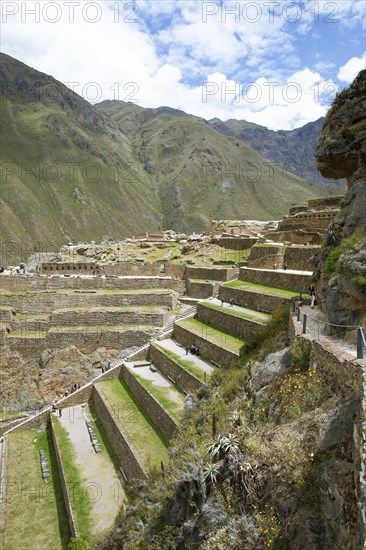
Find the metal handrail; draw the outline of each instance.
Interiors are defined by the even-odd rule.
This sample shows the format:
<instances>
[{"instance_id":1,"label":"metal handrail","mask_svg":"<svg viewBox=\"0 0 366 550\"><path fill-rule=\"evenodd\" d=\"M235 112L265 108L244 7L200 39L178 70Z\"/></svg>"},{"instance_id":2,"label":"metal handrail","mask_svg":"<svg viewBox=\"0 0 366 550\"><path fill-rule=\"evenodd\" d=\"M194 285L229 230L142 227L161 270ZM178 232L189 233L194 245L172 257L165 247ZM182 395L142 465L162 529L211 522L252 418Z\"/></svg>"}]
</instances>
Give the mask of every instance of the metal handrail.
<instances>
[{"instance_id":1,"label":"metal handrail","mask_svg":"<svg viewBox=\"0 0 366 550\"><path fill-rule=\"evenodd\" d=\"M346 325L341 325L318 319L306 313L302 313L301 306L296 306L295 301L296 297L293 297L291 301L292 301L292 309L293 313L297 312L297 321L301 321L301 314L302 316L302 321L303 325L302 334L307 334L307 320L311 319L319 325L322 324L322 325L337 328L342 328L346 330L344 331L350 332L357 329L357 342L356 346L357 350L357 359L364 359L364 351L366 348L366 341L363 327L359 325L358 326ZM318 331L318 340L320 339L319 330Z\"/></svg>"}]
</instances>

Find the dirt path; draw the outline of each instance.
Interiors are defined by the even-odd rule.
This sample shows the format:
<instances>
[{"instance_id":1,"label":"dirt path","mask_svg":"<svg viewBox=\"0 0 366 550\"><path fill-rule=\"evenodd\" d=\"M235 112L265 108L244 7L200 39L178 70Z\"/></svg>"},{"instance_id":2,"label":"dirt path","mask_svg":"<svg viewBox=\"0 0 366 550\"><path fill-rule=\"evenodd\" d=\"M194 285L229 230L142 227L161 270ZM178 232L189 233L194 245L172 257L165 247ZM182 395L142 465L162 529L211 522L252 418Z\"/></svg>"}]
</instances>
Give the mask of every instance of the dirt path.
<instances>
[{"instance_id":1,"label":"dirt path","mask_svg":"<svg viewBox=\"0 0 366 550\"><path fill-rule=\"evenodd\" d=\"M76 451L76 463L85 482L86 487L88 488L92 505L93 529L93 534L98 534L102 531L111 527L116 517L121 506L126 500L125 493L111 461L103 447L101 453L96 453L91 443L88 430L85 421L85 415L90 416L87 406L76 405L74 407L63 409L63 413L60 419L62 425L66 428L69 433L71 441Z\"/></svg>"}]
</instances>

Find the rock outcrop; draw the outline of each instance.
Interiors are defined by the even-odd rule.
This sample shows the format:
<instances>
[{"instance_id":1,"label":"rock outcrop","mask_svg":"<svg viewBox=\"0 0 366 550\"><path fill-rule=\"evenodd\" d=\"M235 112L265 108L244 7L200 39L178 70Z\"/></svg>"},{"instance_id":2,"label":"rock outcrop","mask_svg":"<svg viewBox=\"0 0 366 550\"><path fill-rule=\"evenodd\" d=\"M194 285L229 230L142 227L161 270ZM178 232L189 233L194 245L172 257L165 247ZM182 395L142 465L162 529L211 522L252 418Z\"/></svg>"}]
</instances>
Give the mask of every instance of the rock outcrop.
<instances>
[{"instance_id":1,"label":"rock outcrop","mask_svg":"<svg viewBox=\"0 0 366 550\"><path fill-rule=\"evenodd\" d=\"M348 190L341 204L341 212L330 225L325 235L322 251L315 274L320 307L326 314L329 321L334 324L347 325L366 324L366 70L362 70L349 87L338 94L325 120L317 149L317 165L323 176L331 178L347 178Z\"/></svg>"}]
</instances>

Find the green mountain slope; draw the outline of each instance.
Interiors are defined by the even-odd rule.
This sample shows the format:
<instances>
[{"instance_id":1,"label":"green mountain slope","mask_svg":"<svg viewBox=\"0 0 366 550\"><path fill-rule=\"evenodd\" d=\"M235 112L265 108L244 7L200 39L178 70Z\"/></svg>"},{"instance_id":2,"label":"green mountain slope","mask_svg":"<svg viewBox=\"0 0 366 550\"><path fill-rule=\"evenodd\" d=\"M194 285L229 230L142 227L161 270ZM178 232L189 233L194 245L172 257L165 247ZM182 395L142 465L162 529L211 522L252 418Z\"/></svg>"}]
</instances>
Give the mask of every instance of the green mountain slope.
<instances>
[{"instance_id":1,"label":"green mountain slope","mask_svg":"<svg viewBox=\"0 0 366 550\"><path fill-rule=\"evenodd\" d=\"M310 185L264 158L247 144L232 136L225 135L206 121L172 108L145 109L133 104L109 101L93 106L52 77L39 72L4 54L0 54L0 113L1 117L0 148L1 187L0 192L0 232L3 255L2 263L9 263L12 257L19 259L19 250L24 258L34 250L53 250L68 241L97 240L108 237L118 239L143 231L170 228L184 232L205 231L211 218L245 218L269 219L278 218L287 213L289 206L322 193L321 186Z\"/></svg>"},{"instance_id":2,"label":"green mountain slope","mask_svg":"<svg viewBox=\"0 0 366 550\"><path fill-rule=\"evenodd\" d=\"M98 110L111 117L132 141L137 157L154 182L161 201L164 226L186 231L192 229L204 230L207 226L207 220L211 218L246 218L267 219L280 218L294 202L302 202L320 193L320 189L285 171L279 166L265 159L247 144L233 137L224 135L208 125L204 120L169 108L143 109L135 105L114 101L105 101L97 106Z\"/></svg>"},{"instance_id":3,"label":"green mountain slope","mask_svg":"<svg viewBox=\"0 0 366 550\"><path fill-rule=\"evenodd\" d=\"M0 83L2 92L0 100L1 126L0 139L1 165L1 234L4 241L13 241L34 245L38 242L57 245L69 240L101 239L104 235L114 237L130 234L138 230L159 228L160 214L154 191L148 175L136 160L130 142L118 129L112 121L107 119L88 103L57 81L22 64L7 56L1 55Z\"/></svg>"},{"instance_id":4,"label":"green mountain slope","mask_svg":"<svg viewBox=\"0 0 366 550\"><path fill-rule=\"evenodd\" d=\"M216 118L208 121L211 126L224 134L236 137L250 144L255 150L268 159L278 164L290 172L297 175L306 181L313 183L337 184L340 188L345 187L345 183L327 179L323 177L317 169L315 158L315 153L322 126L325 119L322 117L315 121L307 124L300 128L288 131L282 130L274 131L262 126L248 122L244 120L229 120L224 122Z\"/></svg>"}]
</instances>

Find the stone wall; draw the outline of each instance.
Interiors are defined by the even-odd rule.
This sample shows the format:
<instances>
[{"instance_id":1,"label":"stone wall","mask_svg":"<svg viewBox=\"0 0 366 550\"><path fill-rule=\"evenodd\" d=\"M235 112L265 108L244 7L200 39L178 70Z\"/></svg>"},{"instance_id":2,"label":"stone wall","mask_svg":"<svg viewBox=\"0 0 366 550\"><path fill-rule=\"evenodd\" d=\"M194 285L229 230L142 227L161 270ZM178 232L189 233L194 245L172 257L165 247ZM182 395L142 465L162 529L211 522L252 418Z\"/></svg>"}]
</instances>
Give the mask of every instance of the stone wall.
<instances>
[{"instance_id":1,"label":"stone wall","mask_svg":"<svg viewBox=\"0 0 366 550\"><path fill-rule=\"evenodd\" d=\"M333 210L322 210L324 211L307 212L303 212L296 214L293 216L285 217L278 225L278 230L281 231L301 229L305 229L324 232L330 224L339 211Z\"/></svg>"},{"instance_id":2,"label":"stone wall","mask_svg":"<svg viewBox=\"0 0 366 550\"><path fill-rule=\"evenodd\" d=\"M212 242L224 248L232 250L246 250L252 247L258 240L257 238L253 237L222 237L218 238L212 238Z\"/></svg>"},{"instance_id":3,"label":"stone wall","mask_svg":"<svg viewBox=\"0 0 366 550\"><path fill-rule=\"evenodd\" d=\"M285 246L255 246L251 249L248 261L248 266L255 268L263 268L272 269L275 261L277 266L282 269L284 261Z\"/></svg>"},{"instance_id":4,"label":"stone wall","mask_svg":"<svg viewBox=\"0 0 366 550\"><path fill-rule=\"evenodd\" d=\"M292 269L309 271L313 271L315 265L310 261L311 257L319 251L320 251L320 247L315 246L313 247L304 247L293 246L289 247L286 247L284 259L287 263L288 269Z\"/></svg>"},{"instance_id":5,"label":"stone wall","mask_svg":"<svg viewBox=\"0 0 366 550\"><path fill-rule=\"evenodd\" d=\"M197 267L187 266L186 271L186 277L189 279L201 279L211 281L217 281L226 282L237 278L238 274L238 268L227 268L205 267Z\"/></svg>"},{"instance_id":6,"label":"stone wall","mask_svg":"<svg viewBox=\"0 0 366 550\"><path fill-rule=\"evenodd\" d=\"M211 308L202 302L197 304L197 316L201 321L239 338L247 338L250 333L257 332L263 328L262 324L251 320L239 317L217 309Z\"/></svg>"},{"instance_id":7,"label":"stone wall","mask_svg":"<svg viewBox=\"0 0 366 550\"><path fill-rule=\"evenodd\" d=\"M76 346L82 353L90 353L99 347L105 347L108 349L122 349L134 346L140 346L147 342L152 336L153 332L139 330L137 326L136 329L118 330L100 330L96 327L96 331L78 331L70 329L64 331L60 331L56 328L49 331L46 339L48 349L66 347L72 344Z\"/></svg>"},{"instance_id":8,"label":"stone wall","mask_svg":"<svg viewBox=\"0 0 366 550\"><path fill-rule=\"evenodd\" d=\"M234 304L251 309L268 313L272 313L274 309L284 303L288 303L290 301L281 297L267 295L236 288L221 286L219 292L219 298L229 303L232 298Z\"/></svg>"},{"instance_id":9,"label":"stone wall","mask_svg":"<svg viewBox=\"0 0 366 550\"><path fill-rule=\"evenodd\" d=\"M219 345L208 342L204 337L209 333L210 327L207 327L207 331L200 336L194 334L177 324L175 324L172 337L185 347L189 347L193 344L199 348L200 354L203 358L207 358L211 362L221 367L229 367L233 361L238 358L238 355L221 347ZM225 336L223 332L223 345Z\"/></svg>"},{"instance_id":10,"label":"stone wall","mask_svg":"<svg viewBox=\"0 0 366 550\"><path fill-rule=\"evenodd\" d=\"M88 277L37 276L17 275L6 275L0 274L0 289L9 291L50 290L63 290L67 289L74 290L128 290L151 289L151 288L160 289L164 288L174 290L180 293L184 293L184 284L180 280L167 277L142 277L138 278L134 277Z\"/></svg>"},{"instance_id":11,"label":"stone wall","mask_svg":"<svg viewBox=\"0 0 366 550\"><path fill-rule=\"evenodd\" d=\"M311 284L311 275L307 274L295 274L286 272L259 270L247 268L240 268L240 272L239 279L245 281L259 284L271 287L284 289L287 290L292 290L296 293L307 292L310 284Z\"/></svg>"},{"instance_id":12,"label":"stone wall","mask_svg":"<svg viewBox=\"0 0 366 550\"><path fill-rule=\"evenodd\" d=\"M68 311L62 310L56 310L51 314L50 324L54 326L87 326L132 325L149 325L161 327L165 324L168 319L169 315L168 311L142 311L137 308L131 308L130 310L108 309L97 309Z\"/></svg>"},{"instance_id":13,"label":"stone wall","mask_svg":"<svg viewBox=\"0 0 366 550\"><path fill-rule=\"evenodd\" d=\"M318 245L321 243L322 237L320 232L309 230L298 229L293 231L280 231L270 232L266 233L266 238L279 243L291 242L292 244L307 245L307 244Z\"/></svg>"},{"instance_id":14,"label":"stone wall","mask_svg":"<svg viewBox=\"0 0 366 550\"><path fill-rule=\"evenodd\" d=\"M97 386L94 385L92 399L96 413L101 422L115 453L119 460L123 470L128 480L136 478L143 478L147 476L143 466L136 452L119 425L118 418L118 408L116 411L109 403L105 402Z\"/></svg>"},{"instance_id":15,"label":"stone wall","mask_svg":"<svg viewBox=\"0 0 366 550\"><path fill-rule=\"evenodd\" d=\"M163 264L156 262L153 263L149 262L138 262L132 263L128 261L121 261L116 263L107 265L100 266L100 270L107 276L115 275L116 276L158 276L162 272L164 268Z\"/></svg>"},{"instance_id":16,"label":"stone wall","mask_svg":"<svg viewBox=\"0 0 366 550\"><path fill-rule=\"evenodd\" d=\"M14 336L8 335L5 344L9 347L11 351L17 351L25 356L39 356L44 349L56 349L74 345L83 353L92 353L97 347L105 347L108 349L123 349L135 346L139 347L147 342L155 334L155 330L150 331L142 330L137 327L135 329L117 330L110 329L105 330L95 327L95 330L77 330L72 327L60 330L58 326L57 328L51 328L45 337L38 335L32 336L24 335Z\"/></svg>"},{"instance_id":17,"label":"stone wall","mask_svg":"<svg viewBox=\"0 0 366 550\"><path fill-rule=\"evenodd\" d=\"M73 275L78 273L81 274L93 274L97 267L95 262L84 262L86 263L78 262L58 262L50 263L42 262L41 267L41 273L46 275L51 272L54 274L71 274Z\"/></svg>"},{"instance_id":18,"label":"stone wall","mask_svg":"<svg viewBox=\"0 0 366 550\"><path fill-rule=\"evenodd\" d=\"M124 381L140 405L163 434L165 438L169 440L173 435L177 428L176 422L169 414L141 383L136 378L126 365L122 365L121 370L121 377Z\"/></svg>"},{"instance_id":19,"label":"stone wall","mask_svg":"<svg viewBox=\"0 0 366 550\"><path fill-rule=\"evenodd\" d=\"M203 382L190 373L181 366L172 358L164 353L163 349L158 347L158 343L150 345L148 357L151 362L155 364L165 377L172 379L177 386L186 393L194 393L206 385Z\"/></svg>"},{"instance_id":20,"label":"stone wall","mask_svg":"<svg viewBox=\"0 0 366 550\"><path fill-rule=\"evenodd\" d=\"M0 307L0 323L2 323L9 324L13 319L13 313L11 308ZM6 304L5 305L1 299L1 305L3 306L7 305Z\"/></svg>"},{"instance_id":21,"label":"stone wall","mask_svg":"<svg viewBox=\"0 0 366 550\"><path fill-rule=\"evenodd\" d=\"M69 492L69 488L64 468L63 469L62 459L55 431L53 422L51 417L50 422L49 421L52 437L52 439L55 451L56 458L61 485L68 522L71 536L73 537L77 537L79 536L77 528L76 523L72 509L72 498Z\"/></svg>"},{"instance_id":22,"label":"stone wall","mask_svg":"<svg viewBox=\"0 0 366 550\"><path fill-rule=\"evenodd\" d=\"M168 292L163 290L161 293L117 293L100 293L95 291L69 292L50 292L21 295L7 295L3 293L0 298L3 306L8 306L18 313L49 313L56 309L82 307L86 308L97 307L149 306L166 306L175 309L177 301L177 295L174 291Z\"/></svg>"},{"instance_id":23,"label":"stone wall","mask_svg":"<svg viewBox=\"0 0 366 550\"><path fill-rule=\"evenodd\" d=\"M199 299L205 299L216 295L220 283L214 283L202 281L193 281L189 279L187 280L186 289L187 295L192 298Z\"/></svg>"}]
</instances>

